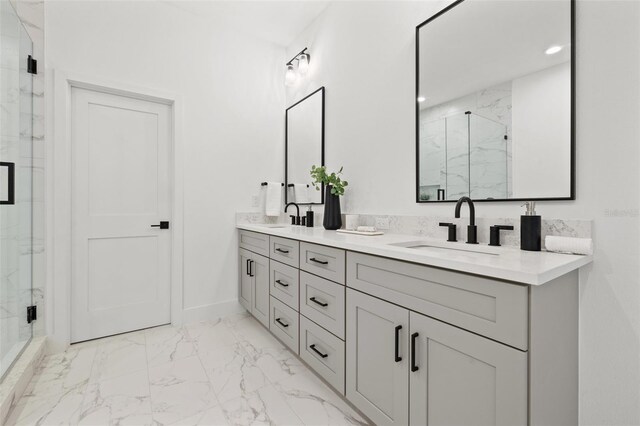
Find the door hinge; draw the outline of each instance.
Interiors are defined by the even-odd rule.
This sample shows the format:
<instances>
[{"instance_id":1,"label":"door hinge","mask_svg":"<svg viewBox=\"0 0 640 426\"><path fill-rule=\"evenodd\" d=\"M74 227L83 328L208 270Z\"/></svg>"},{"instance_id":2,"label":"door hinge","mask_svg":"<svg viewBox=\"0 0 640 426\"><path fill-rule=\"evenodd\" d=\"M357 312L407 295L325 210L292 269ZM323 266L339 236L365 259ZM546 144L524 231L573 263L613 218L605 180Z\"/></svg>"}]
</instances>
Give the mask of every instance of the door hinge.
<instances>
[{"instance_id":1,"label":"door hinge","mask_svg":"<svg viewBox=\"0 0 640 426\"><path fill-rule=\"evenodd\" d=\"M27 62L27 72L31 74L37 74L37 60L33 59L31 55L28 55Z\"/></svg>"},{"instance_id":2,"label":"door hinge","mask_svg":"<svg viewBox=\"0 0 640 426\"><path fill-rule=\"evenodd\" d=\"M27 309L27 321L29 324L34 321L37 320L37 308L34 304L33 306L28 306Z\"/></svg>"}]
</instances>

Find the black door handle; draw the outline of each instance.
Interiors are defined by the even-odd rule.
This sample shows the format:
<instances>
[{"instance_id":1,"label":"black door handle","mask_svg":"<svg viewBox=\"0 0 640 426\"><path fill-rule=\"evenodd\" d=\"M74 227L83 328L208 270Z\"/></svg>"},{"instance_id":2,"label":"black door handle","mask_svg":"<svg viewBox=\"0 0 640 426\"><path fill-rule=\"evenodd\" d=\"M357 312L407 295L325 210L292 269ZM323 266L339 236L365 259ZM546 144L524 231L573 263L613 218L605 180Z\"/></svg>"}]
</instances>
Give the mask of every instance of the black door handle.
<instances>
[{"instance_id":1,"label":"black door handle","mask_svg":"<svg viewBox=\"0 0 640 426\"><path fill-rule=\"evenodd\" d=\"M319 305L323 307L329 306L328 305L328 303L318 301L315 297L311 297L310 300Z\"/></svg>"},{"instance_id":2,"label":"black door handle","mask_svg":"<svg viewBox=\"0 0 640 426\"><path fill-rule=\"evenodd\" d=\"M416 339L419 335L420 334L416 332L411 335L411 359L412 357L411 366L411 371L414 372L419 370L419 368L416 364Z\"/></svg>"},{"instance_id":3,"label":"black door handle","mask_svg":"<svg viewBox=\"0 0 640 426\"><path fill-rule=\"evenodd\" d=\"M328 354L324 354L318 350L317 351L316 346L317 345L313 344L311 346L310 344L310 349L311 349L323 358L329 357L328 356Z\"/></svg>"},{"instance_id":4,"label":"black door handle","mask_svg":"<svg viewBox=\"0 0 640 426\"><path fill-rule=\"evenodd\" d=\"M288 250L284 250L280 248L277 248L274 250L284 254L288 254L289 252Z\"/></svg>"},{"instance_id":5,"label":"black door handle","mask_svg":"<svg viewBox=\"0 0 640 426\"><path fill-rule=\"evenodd\" d=\"M399 354L399 333L402 328L402 325L399 325L395 327L395 361L396 363L402 361L402 358Z\"/></svg>"},{"instance_id":6,"label":"black door handle","mask_svg":"<svg viewBox=\"0 0 640 426\"><path fill-rule=\"evenodd\" d=\"M161 222L157 225L151 225L151 227L157 227L161 229L169 229L169 221L159 221Z\"/></svg>"},{"instance_id":7,"label":"black door handle","mask_svg":"<svg viewBox=\"0 0 640 426\"><path fill-rule=\"evenodd\" d=\"M329 263L328 261L322 261L315 258L310 258L310 262L311 261L324 265L325 265Z\"/></svg>"},{"instance_id":8,"label":"black door handle","mask_svg":"<svg viewBox=\"0 0 640 426\"><path fill-rule=\"evenodd\" d=\"M286 328L287 326L288 328L289 324L283 323L280 318L276 318L275 321L281 325Z\"/></svg>"},{"instance_id":9,"label":"black door handle","mask_svg":"<svg viewBox=\"0 0 640 426\"><path fill-rule=\"evenodd\" d=\"M249 276L251 277L255 276L253 274L253 268L252 266L254 262L253 260L249 260L249 267L248 272L249 270Z\"/></svg>"},{"instance_id":10,"label":"black door handle","mask_svg":"<svg viewBox=\"0 0 640 426\"><path fill-rule=\"evenodd\" d=\"M290 285L286 283L285 283L280 280L275 280L275 283L279 284L280 286L287 287Z\"/></svg>"}]
</instances>

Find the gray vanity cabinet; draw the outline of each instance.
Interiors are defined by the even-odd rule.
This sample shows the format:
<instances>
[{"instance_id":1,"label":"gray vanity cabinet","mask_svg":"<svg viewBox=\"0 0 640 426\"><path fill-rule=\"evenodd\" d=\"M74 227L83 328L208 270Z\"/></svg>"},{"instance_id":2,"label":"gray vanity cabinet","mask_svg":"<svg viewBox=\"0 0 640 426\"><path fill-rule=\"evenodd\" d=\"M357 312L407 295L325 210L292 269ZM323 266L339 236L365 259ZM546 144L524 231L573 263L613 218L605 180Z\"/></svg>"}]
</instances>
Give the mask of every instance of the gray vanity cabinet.
<instances>
[{"instance_id":1,"label":"gray vanity cabinet","mask_svg":"<svg viewBox=\"0 0 640 426\"><path fill-rule=\"evenodd\" d=\"M346 321L347 325L346 352L346 397L377 425L407 425L409 413L409 376L408 372L409 358L409 310L350 289L347 289Z\"/></svg>"},{"instance_id":2,"label":"gray vanity cabinet","mask_svg":"<svg viewBox=\"0 0 640 426\"><path fill-rule=\"evenodd\" d=\"M411 312L409 339L410 424L415 425L527 425L527 353L490 340L425 316Z\"/></svg>"},{"instance_id":3,"label":"gray vanity cabinet","mask_svg":"<svg viewBox=\"0 0 640 426\"><path fill-rule=\"evenodd\" d=\"M241 304L257 319L267 327L269 327L270 300L269 285L269 259L261 255L256 254L244 249L240 248L240 282L239 299Z\"/></svg>"}]
</instances>

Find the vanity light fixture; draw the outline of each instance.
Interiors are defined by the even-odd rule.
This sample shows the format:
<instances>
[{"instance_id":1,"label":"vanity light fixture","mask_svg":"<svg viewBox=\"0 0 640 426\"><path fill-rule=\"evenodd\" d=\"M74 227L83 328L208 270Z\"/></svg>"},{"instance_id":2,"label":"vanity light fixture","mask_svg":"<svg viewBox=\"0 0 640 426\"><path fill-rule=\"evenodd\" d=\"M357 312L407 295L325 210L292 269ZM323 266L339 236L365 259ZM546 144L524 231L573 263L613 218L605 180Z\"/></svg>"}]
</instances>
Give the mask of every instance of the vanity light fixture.
<instances>
[{"instance_id":1,"label":"vanity light fixture","mask_svg":"<svg viewBox=\"0 0 640 426\"><path fill-rule=\"evenodd\" d=\"M305 47L302 51L296 54L291 60L286 63L285 84L289 86L293 85L299 76L303 76L308 72L310 59L310 55L306 52L307 48Z\"/></svg>"},{"instance_id":2,"label":"vanity light fixture","mask_svg":"<svg viewBox=\"0 0 640 426\"><path fill-rule=\"evenodd\" d=\"M562 46L554 45L555 46L551 46L545 50L545 54L550 55L556 54L556 53L560 52L563 48Z\"/></svg>"}]
</instances>

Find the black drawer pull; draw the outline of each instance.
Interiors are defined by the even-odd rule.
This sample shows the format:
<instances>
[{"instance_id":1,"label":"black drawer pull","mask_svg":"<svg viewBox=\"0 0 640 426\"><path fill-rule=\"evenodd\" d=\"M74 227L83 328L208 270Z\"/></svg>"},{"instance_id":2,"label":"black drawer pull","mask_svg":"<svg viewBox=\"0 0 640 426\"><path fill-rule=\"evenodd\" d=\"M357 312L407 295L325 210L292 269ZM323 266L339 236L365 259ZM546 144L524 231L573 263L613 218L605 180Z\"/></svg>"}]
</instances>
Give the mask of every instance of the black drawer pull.
<instances>
[{"instance_id":1,"label":"black drawer pull","mask_svg":"<svg viewBox=\"0 0 640 426\"><path fill-rule=\"evenodd\" d=\"M288 328L289 324L283 323L280 318L276 318L275 321L281 325L286 328L287 326Z\"/></svg>"},{"instance_id":2,"label":"black drawer pull","mask_svg":"<svg viewBox=\"0 0 640 426\"><path fill-rule=\"evenodd\" d=\"M323 358L329 357L328 356L328 354L324 354L318 350L317 351L316 346L317 345L313 344L311 346L310 344L310 349L311 349Z\"/></svg>"},{"instance_id":3,"label":"black drawer pull","mask_svg":"<svg viewBox=\"0 0 640 426\"><path fill-rule=\"evenodd\" d=\"M416 339L419 335L420 334L416 332L411 335L411 359L412 357L411 366L411 372L415 372L419 370L419 368L416 364Z\"/></svg>"},{"instance_id":4,"label":"black drawer pull","mask_svg":"<svg viewBox=\"0 0 640 426\"><path fill-rule=\"evenodd\" d=\"M395 327L395 361L396 363L402 361L402 358L399 354L399 333L402 328L402 325L399 325Z\"/></svg>"},{"instance_id":5,"label":"black drawer pull","mask_svg":"<svg viewBox=\"0 0 640 426\"><path fill-rule=\"evenodd\" d=\"M330 262L326 261L322 261L315 258L310 258L310 262L311 261L324 265L326 265Z\"/></svg>"},{"instance_id":6,"label":"black drawer pull","mask_svg":"<svg viewBox=\"0 0 640 426\"><path fill-rule=\"evenodd\" d=\"M329 306L327 305L329 304L325 302L321 302L316 299L315 296L313 297L311 297L310 300L319 305L323 307Z\"/></svg>"},{"instance_id":7,"label":"black drawer pull","mask_svg":"<svg viewBox=\"0 0 640 426\"><path fill-rule=\"evenodd\" d=\"M287 287L290 285L286 283L285 283L278 279L279 280L275 280L275 283L279 284L280 286Z\"/></svg>"},{"instance_id":8,"label":"black drawer pull","mask_svg":"<svg viewBox=\"0 0 640 426\"><path fill-rule=\"evenodd\" d=\"M279 248L276 248L275 251L285 254L288 254L289 252L290 251Z\"/></svg>"}]
</instances>

